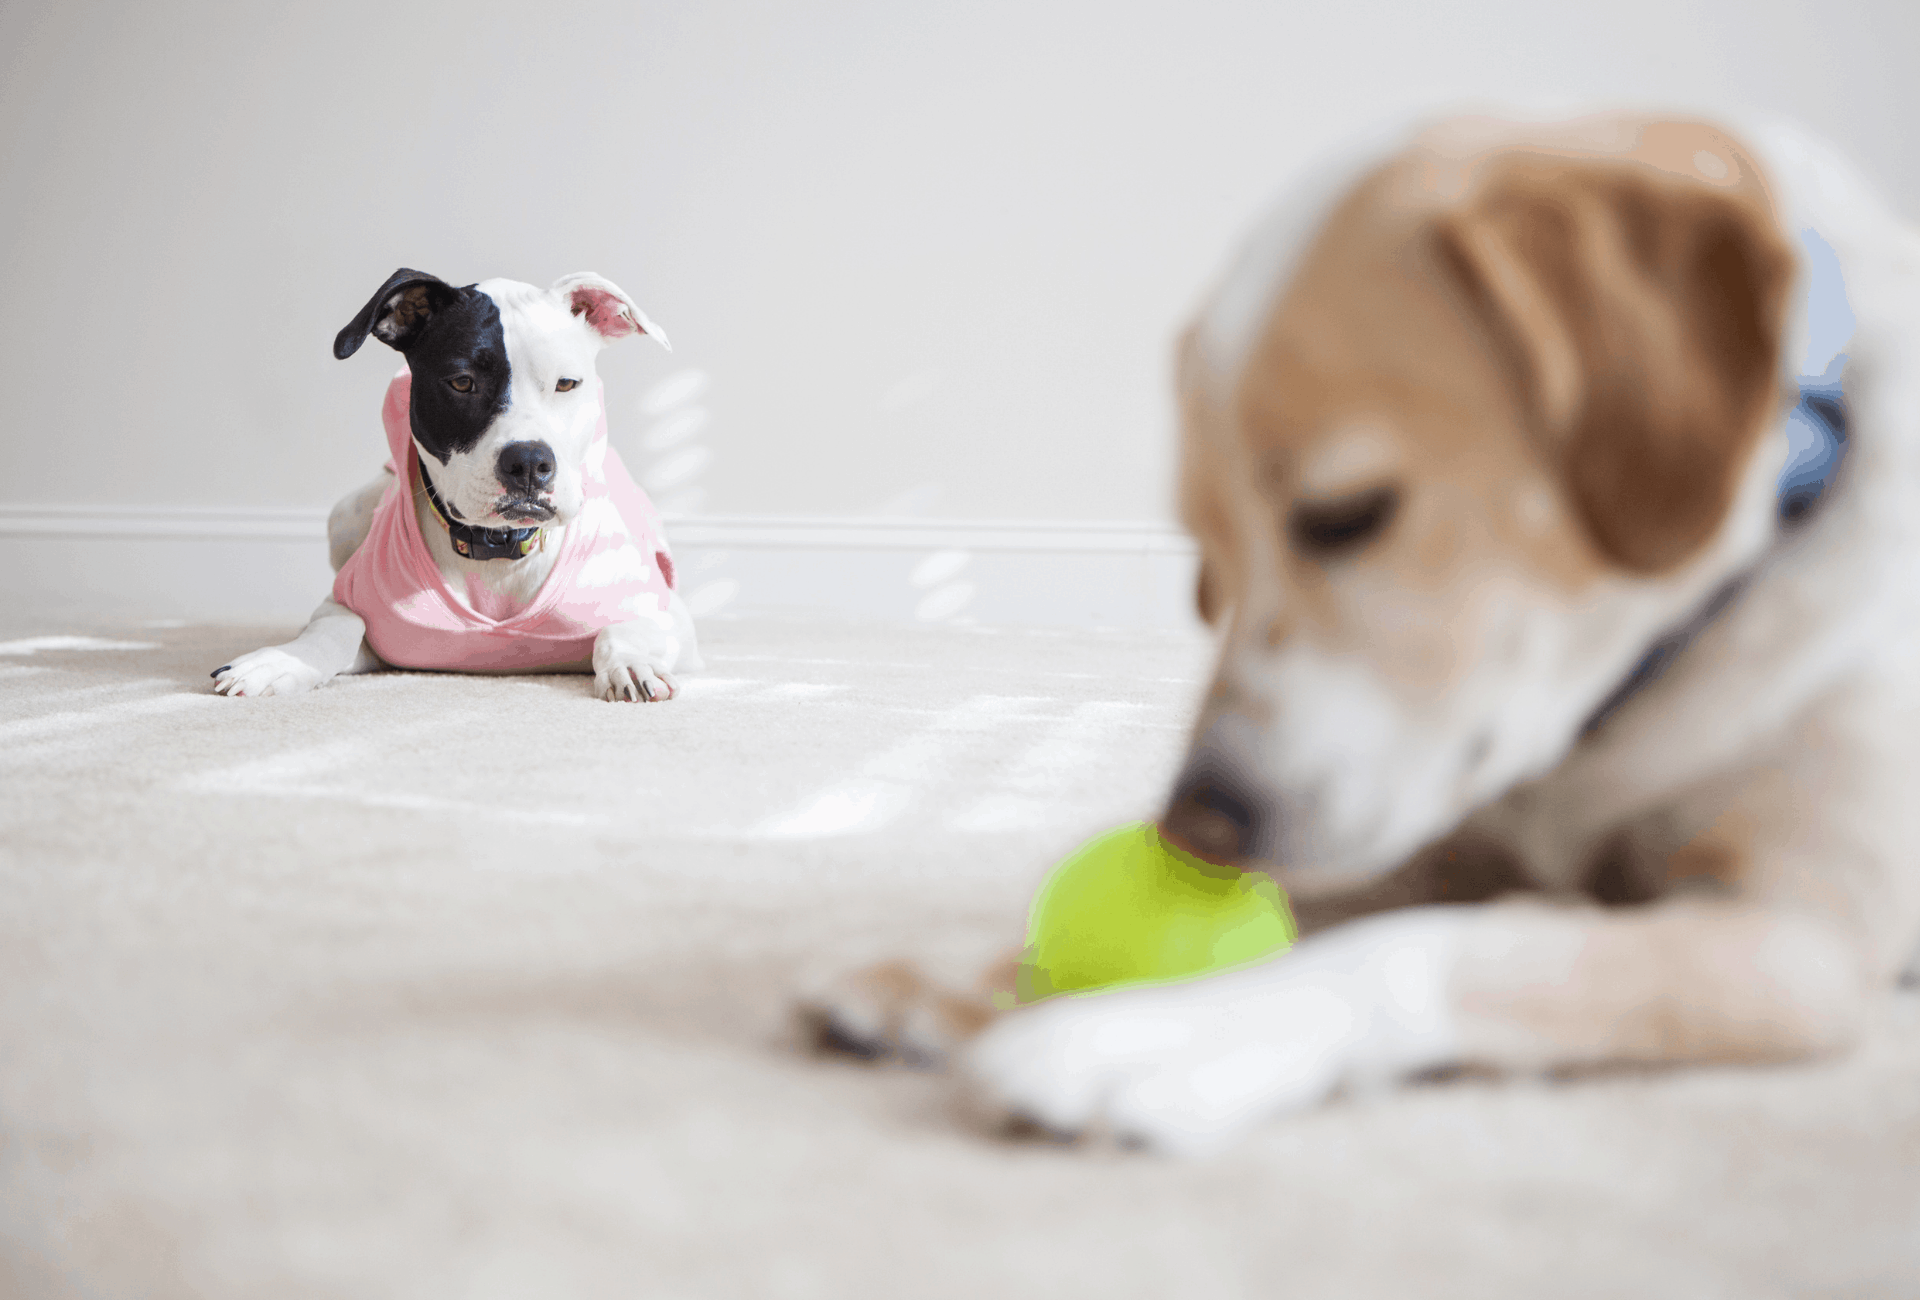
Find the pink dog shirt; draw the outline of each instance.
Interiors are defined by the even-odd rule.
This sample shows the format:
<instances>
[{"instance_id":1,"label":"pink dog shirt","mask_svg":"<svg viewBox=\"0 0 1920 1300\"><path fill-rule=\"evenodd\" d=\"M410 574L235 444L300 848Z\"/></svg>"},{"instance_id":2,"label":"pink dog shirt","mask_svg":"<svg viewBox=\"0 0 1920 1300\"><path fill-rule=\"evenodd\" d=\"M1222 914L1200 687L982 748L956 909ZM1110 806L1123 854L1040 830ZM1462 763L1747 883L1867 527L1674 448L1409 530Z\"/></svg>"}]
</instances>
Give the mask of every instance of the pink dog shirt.
<instances>
[{"instance_id":1,"label":"pink dog shirt","mask_svg":"<svg viewBox=\"0 0 1920 1300\"><path fill-rule=\"evenodd\" d=\"M382 414L396 478L378 504L368 536L338 572L332 598L365 620L367 641L384 662L397 667L440 670L529 670L590 659L596 632L609 625L641 619L665 619L674 579L672 559L652 504L628 474L617 452L608 445L603 385L596 396L601 408L583 471L584 503L579 515L563 529L554 566L530 603L517 610L504 606L478 581L469 582L469 609L456 600L422 539L412 497L418 457L409 426L410 373L404 367L388 387Z\"/></svg>"}]
</instances>

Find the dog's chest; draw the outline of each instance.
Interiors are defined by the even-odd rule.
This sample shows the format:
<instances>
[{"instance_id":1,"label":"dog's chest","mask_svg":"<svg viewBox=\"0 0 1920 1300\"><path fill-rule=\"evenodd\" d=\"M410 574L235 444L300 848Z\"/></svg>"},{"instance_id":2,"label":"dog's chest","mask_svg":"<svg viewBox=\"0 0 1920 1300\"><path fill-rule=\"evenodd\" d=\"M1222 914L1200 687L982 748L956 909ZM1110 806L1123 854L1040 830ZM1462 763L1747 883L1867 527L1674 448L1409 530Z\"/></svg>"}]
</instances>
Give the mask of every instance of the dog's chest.
<instances>
[{"instance_id":1,"label":"dog's chest","mask_svg":"<svg viewBox=\"0 0 1920 1300\"><path fill-rule=\"evenodd\" d=\"M500 621L511 617L531 604L552 571L565 539L565 527L557 524L547 528L542 545L520 559L476 560L456 554L447 532L421 493L414 502L418 530L456 605L489 620Z\"/></svg>"}]
</instances>

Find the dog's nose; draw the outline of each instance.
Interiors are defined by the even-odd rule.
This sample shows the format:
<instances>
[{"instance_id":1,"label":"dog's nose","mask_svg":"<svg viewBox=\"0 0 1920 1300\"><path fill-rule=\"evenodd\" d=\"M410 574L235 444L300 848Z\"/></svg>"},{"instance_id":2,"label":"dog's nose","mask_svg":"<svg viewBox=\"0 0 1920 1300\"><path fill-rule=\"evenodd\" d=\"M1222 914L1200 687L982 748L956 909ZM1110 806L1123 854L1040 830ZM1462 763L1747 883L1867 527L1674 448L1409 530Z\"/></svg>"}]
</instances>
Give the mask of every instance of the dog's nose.
<instances>
[{"instance_id":1,"label":"dog's nose","mask_svg":"<svg viewBox=\"0 0 1920 1300\"><path fill-rule=\"evenodd\" d=\"M509 443L500 453L497 464L497 472L500 482L510 491L530 495L551 488L555 472L555 458L551 447L542 440Z\"/></svg>"},{"instance_id":2,"label":"dog's nose","mask_svg":"<svg viewBox=\"0 0 1920 1300\"><path fill-rule=\"evenodd\" d=\"M1205 755L1190 763L1175 787L1171 803L1160 824L1163 836L1200 859L1225 866L1237 865L1255 854L1260 819L1254 802L1216 771Z\"/></svg>"}]
</instances>

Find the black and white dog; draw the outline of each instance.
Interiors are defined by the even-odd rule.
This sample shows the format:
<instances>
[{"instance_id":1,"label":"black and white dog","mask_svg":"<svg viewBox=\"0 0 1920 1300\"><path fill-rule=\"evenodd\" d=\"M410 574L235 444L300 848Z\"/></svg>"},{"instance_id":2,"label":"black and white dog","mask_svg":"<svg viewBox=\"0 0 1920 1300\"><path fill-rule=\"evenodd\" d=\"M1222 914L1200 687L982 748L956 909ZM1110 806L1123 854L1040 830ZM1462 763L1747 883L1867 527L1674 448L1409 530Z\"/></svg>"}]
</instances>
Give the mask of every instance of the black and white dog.
<instances>
[{"instance_id":1,"label":"black and white dog","mask_svg":"<svg viewBox=\"0 0 1920 1300\"><path fill-rule=\"evenodd\" d=\"M667 347L667 339L620 288L591 272L566 276L547 289L498 278L458 289L431 275L403 269L388 279L334 341L335 357L349 358L371 334L403 354L408 365L389 390L386 415L393 460L376 480L339 502L328 519L330 559L340 578L296 640L247 654L214 671L215 691L239 697L309 691L338 675L392 666L480 671L593 671L597 695L606 700L660 701L676 694L672 670L698 666L692 619L673 583L672 561L652 510L607 443L595 356L613 338L646 333Z\"/></svg>"}]
</instances>

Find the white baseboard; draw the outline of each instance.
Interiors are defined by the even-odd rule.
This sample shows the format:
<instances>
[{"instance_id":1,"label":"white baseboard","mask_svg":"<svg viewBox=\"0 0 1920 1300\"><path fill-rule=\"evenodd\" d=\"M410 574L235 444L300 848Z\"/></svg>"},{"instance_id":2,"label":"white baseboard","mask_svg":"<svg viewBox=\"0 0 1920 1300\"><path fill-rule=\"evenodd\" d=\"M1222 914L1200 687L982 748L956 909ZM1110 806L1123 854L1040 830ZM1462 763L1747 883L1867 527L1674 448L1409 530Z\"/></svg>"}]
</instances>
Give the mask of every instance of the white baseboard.
<instances>
[{"instance_id":1,"label":"white baseboard","mask_svg":"<svg viewBox=\"0 0 1920 1300\"><path fill-rule=\"evenodd\" d=\"M955 621L999 625L1191 628L1195 546L1179 529L1163 524L696 515L665 519L684 591L699 617L736 614L823 614L894 620ZM222 621L299 619L308 613L329 589L324 510L0 505L0 528L11 553L3 571L12 609L39 614L95 614Z\"/></svg>"},{"instance_id":2,"label":"white baseboard","mask_svg":"<svg viewBox=\"0 0 1920 1300\"><path fill-rule=\"evenodd\" d=\"M130 507L0 504L0 536L68 539L123 538L203 540L216 539L255 540L321 540L323 561L327 511L312 509L261 509L209 507L134 506Z\"/></svg>"}]
</instances>

